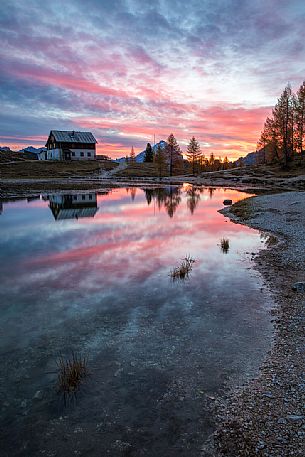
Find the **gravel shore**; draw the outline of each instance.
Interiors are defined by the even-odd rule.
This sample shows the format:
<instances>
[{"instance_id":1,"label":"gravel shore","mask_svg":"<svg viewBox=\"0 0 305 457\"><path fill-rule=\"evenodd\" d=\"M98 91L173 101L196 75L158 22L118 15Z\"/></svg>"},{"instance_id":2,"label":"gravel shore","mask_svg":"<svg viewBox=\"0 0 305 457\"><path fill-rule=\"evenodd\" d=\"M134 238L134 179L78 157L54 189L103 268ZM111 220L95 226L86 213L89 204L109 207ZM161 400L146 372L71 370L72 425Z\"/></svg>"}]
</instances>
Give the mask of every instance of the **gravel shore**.
<instances>
[{"instance_id":1,"label":"gravel shore","mask_svg":"<svg viewBox=\"0 0 305 457\"><path fill-rule=\"evenodd\" d=\"M221 456L239 457L254 456L271 457L305 456L304 438L305 434L304 387L304 318L305 290L293 291L293 283L305 281L305 192L290 192L279 194L258 196L244 200L244 216L232 206L221 211L225 215L236 221L270 234L268 249L263 250L254 260L255 266L262 274L269 289L273 292L277 307L272 311L275 328L274 342L260 371L259 377L231 396L226 403L217 405L219 411L218 420L219 428L214 438L214 447ZM205 452L201 456L211 455Z\"/></svg>"}]
</instances>

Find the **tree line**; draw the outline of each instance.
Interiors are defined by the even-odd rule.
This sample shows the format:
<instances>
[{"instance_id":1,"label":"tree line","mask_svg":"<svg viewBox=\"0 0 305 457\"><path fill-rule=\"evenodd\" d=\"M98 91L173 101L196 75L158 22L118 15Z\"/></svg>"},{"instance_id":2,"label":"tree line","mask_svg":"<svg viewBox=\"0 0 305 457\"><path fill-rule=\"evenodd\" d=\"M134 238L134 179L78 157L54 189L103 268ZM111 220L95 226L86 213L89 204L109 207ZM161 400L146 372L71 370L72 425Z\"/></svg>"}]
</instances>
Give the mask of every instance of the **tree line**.
<instances>
[{"instance_id":1,"label":"tree line","mask_svg":"<svg viewBox=\"0 0 305 457\"><path fill-rule=\"evenodd\" d=\"M271 115L266 118L257 146L259 162L264 163L272 163L277 162L286 167L289 162L298 157L304 158L305 153L305 80L295 94L288 83L272 111Z\"/></svg>"},{"instance_id":2,"label":"tree line","mask_svg":"<svg viewBox=\"0 0 305 457\"><path fill-rule=\"evenodd\" d=\"M215 156L212 152L208 158L206 158L197 139L193 136L190 140L185 153L186 159L184 159L182 151L174 135L171 133L165 143L165 147L162 147L159 142L156 149L154 152L150 143L147 143L144 159L144 162L149 163L155 163L160 177L166 174L170 176L186 172L194 174L200 173L206 171L213 171L231 168L235 165L227 159L227 155L224 159L215 157ZM129 163L135 163L135 157L134 148L132 147L130 157L125 159Z\"/></svg>"}]
</instances>

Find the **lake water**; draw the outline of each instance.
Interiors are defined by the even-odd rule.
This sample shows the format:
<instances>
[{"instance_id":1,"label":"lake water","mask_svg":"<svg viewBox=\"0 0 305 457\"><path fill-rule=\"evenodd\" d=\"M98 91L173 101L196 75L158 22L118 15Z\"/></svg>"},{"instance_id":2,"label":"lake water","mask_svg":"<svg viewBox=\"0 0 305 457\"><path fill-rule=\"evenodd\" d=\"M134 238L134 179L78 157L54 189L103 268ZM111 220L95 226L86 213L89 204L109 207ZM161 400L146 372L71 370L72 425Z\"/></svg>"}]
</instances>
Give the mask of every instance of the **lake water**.
<instances>
[{"instance_id":1,"label":"lake water","mask_svg":"<svg viewBox=\"0 0 305 457\"><path fill-rule=\"evenodd\" d=\"M270 344L271 326L269 313L270 299L259 274L251 269L250 253L257 252L262 245L260 234L252 229L232 223L217 212L224 199L240 200L248 195L233 190L198 188L185 186L150 189L120 188L101 194L91 192L43 195L28 201L2 202L0 209L0 359L1 456L155 456L199 456L202 445L214 428L213 409L214 398L222 395L228 385L236 385L244 379L255 374ZM58 356L69 357L73 351L87 356L90 373L77 396L66 405L56 390ZM168 274L187 254L196 259L187 281L173 282ZM227 253L220 249L221 238L229 238L230 247Z\"/></svg>"}]
</instances>

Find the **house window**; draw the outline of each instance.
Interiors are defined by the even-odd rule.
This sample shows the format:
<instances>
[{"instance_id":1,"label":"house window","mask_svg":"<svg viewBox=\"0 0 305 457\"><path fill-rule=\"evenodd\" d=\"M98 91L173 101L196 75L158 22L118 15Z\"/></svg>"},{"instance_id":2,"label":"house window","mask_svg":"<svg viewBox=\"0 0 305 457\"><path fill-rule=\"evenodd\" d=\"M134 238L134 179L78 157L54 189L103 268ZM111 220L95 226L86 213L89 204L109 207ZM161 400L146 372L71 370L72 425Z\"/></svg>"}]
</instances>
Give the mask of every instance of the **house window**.
<instances>
[{"instance_id":1,"label":"house window","mask_svg":"<svg viewBox=\"0 0 305 457\"><path fill-rule=\"evenodd\" d=\"M81 152L80 155L82 157L84 157L84 152Z\"/></svg>"},{"instance_id":2,"label":"house window","mask_svg":"<svg viewBox=\"0 0 305 457\"><path fill-rule=\"evenodd\" d=\"M91 157L91 152L88 152L87 155L89 157Z\"/></svg>"},{"instance_id":3,"label":"house window","mask_svg":"<svg viewBox=\"0 0 305 457\"><path fill-rule=\"evenodd\" d=\"M89 200L92 200L92 195L90 193L89 198Z\"/></svg>"},{"instance_id":4,"label":"house window","mask_svg":"<svg viewBox=\"0 0 305 457\"><path fill-rule=\"evenodd\" d=\"M72 151L72 156L75 157L75 153L76 152Z\"/></svg>"},{"instance_id":5,"label":"house window","mask_svg":"<svg viewBox=\"0 0 305 457\"><path fill-rule=\"evenodd\" d=\"M82 200L85 200L85 195L82 195Z\"/></svg>"},{"instance_id":6,"label":"house window","mask_svg":"<svg viewBox=\"0 0 305 457\"><path fill-rule=\"evenodd\" d=\"M75 194L73 197L73 200L77 200L77 196Z\"/></svg>"}]
</instances>

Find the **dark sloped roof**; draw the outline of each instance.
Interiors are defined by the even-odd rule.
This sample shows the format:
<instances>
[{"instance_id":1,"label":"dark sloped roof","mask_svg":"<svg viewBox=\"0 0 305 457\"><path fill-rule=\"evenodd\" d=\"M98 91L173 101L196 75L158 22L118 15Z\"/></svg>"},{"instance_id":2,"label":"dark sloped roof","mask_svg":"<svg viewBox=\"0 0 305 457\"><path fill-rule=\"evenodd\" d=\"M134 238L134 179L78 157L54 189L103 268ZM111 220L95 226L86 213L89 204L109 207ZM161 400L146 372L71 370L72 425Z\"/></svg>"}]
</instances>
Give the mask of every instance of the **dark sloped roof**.
<instances>
[{"instance_id":1,"label":"dark sloped roof","mask_svg":"<svg viewBox=\"0 0 305 457\"><path fill-rule=\"evenodd\" d=\"M68 131L63 131L51 130L50 135L53 134L54 137L56 141L61 142L82 143L98 143L91 132Z\"/></svg>"},{"instance_id":2,"label":"dark sloped roof","mask_svg":"<svg viewBox=\"0 0 305 457\"><path fill-rule=\"evenodd\" d=\"M96 207L86 207L84 208L69 208L65 209L59 208L51 208L52 213L55 219L56 220L60 220L76 218L90 217L94 217L98 210L98 208Z\"/></svg>"}]
</instances>

